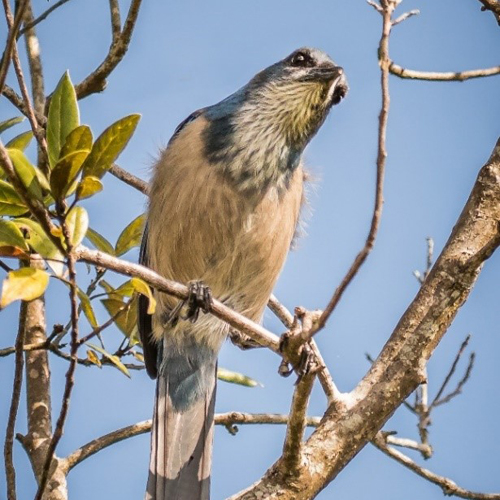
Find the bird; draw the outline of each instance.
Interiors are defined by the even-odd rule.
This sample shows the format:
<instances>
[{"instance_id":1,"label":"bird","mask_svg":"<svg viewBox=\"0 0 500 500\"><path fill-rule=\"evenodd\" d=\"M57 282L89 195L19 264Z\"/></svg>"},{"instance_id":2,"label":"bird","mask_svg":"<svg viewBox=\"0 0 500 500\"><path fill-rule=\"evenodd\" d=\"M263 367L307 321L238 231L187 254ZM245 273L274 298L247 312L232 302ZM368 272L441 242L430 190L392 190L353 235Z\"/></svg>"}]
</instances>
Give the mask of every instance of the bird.
<instances>
[{"instance_id":1,"label":"bird","mask_svg":"<svg viewBox=\"0 0 500 500\"><path fill-rule=\"evenodd\" d=\"M139 300L138 323L147 372L151 378L157 379L146 500L209 500L218 353L229 332L227 324L209 313L212 296L249 319L260 322L296 232L304 197L303 151L324 122L330 110L346 96L348 88L344 70L320 49L304 47L259 72L242 88L218 103L194 112L178 126L153 168L145 228L140 251L140 262L165 278L189 285L190 299L181 302L165 293L154 292L157 304L154 314L148 314L148 299L142 295Z\"/></svg>"}]
</instances>

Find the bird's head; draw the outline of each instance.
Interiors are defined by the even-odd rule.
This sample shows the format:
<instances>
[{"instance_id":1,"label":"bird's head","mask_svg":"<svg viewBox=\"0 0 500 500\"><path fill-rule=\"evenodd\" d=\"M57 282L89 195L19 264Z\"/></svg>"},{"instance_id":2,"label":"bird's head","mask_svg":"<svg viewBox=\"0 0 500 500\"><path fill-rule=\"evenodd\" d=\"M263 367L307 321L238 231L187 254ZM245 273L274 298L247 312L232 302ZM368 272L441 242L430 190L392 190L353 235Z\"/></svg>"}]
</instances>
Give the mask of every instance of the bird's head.
<instances>
[{"instance_id":1,"label":"bird's head","mask_svg":"<svg viewBox=\"0 0 500 500\"><path fill-rule=\"evenodd\" d=\"M258 73L249 83L246 88L247 107L258 107L263 120L271 120L291 141L298 141L303 148L317 131L325 119L332 106L337 104L347 95L348 87L343 68L337 65L326 53L314 48L302 48L295 51L287 57Z\"/></svg>"}]
</instances>

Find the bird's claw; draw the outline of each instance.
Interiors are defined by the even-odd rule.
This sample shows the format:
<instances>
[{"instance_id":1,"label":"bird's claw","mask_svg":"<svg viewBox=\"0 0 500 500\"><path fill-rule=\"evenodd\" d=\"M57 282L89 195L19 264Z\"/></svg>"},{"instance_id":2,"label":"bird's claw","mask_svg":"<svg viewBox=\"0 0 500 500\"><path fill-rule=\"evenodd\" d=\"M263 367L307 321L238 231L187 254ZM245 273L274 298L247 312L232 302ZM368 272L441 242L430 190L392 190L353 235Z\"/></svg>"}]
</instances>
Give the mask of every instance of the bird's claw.
<instances>
[{"instance_id":1,"label":"bird's claw","mask_svg":"<svg viewBox=\"0 0 500 500\"><path fill-rule=\"evenodd\" d=\"M188 297L184 303L187 308L186 312L181 319L188 320L192 323L196 322L199 316L200 310L206 313L210 312L213 300L212 297L211 289L200 281L193 281L188 284Z\"/></svg>"}]
</instances>

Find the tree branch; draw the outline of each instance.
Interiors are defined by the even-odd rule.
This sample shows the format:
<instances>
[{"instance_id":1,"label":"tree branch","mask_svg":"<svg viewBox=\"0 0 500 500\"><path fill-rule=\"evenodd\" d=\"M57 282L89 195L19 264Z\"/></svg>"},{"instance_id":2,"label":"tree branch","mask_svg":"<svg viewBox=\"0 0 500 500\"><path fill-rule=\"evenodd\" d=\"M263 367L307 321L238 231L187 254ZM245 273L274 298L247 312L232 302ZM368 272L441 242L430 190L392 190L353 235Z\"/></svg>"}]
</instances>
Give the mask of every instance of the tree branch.
<instances>
[{"instance_id":1,"label":"tree branch","mask_svg":"<svg viewBox=\"0 0 500 500\"><path fill-rule=\"evenodd\" d=\"M149 187L148 183L137 177L115 164L110 168L109 172L117 178L146 195L150 194L149 193Z\"/></svg>"},{"instance_id":2,"label":"tree branch","mask_svg":"<svg viewBox=\"0 0 500 500\"><path fill-rule=\"evenodd\" d=\"M82 82L75 86L75 89L78 99L82 99L94 93L103 91L106 86L106 79L115 68L122 60L128 49L137 19L142 0L132 0L130 6L128 14L122 31L120 35L115 37L112 43L108 53L103 62L87 77Z\"/></svg>"},{"instance_id":3,"label":"tree branch","mask_svg":"<svg viewBox=\"0 0 500 500\"><path fill-rule=\"evenodd\" d=\"M390 73L401 78L408 79L430 81L463 81L471 79L487 77L500 74L500 66L482 69L469 70L460 72L426 72L413 70L404 68L390 61L389 69Z\"/></svg>"},{"instance_id":4,"label":"tree branch","mask_svg":"<svg viewBox=\"0 0 500 500\"><path fill-rule=\"evenodd\" d=\"M24 28L18 32L17 39L18 39L28 31L33 28L41 22L45 20L51 13L69 1L70 0L60 0L46 10L39 16L35 19L34 19L29 22L25 23Z\"/></svg>"},{"instance_id":5,"label":"tree branch","mask_svg":"<svg viewBox=\"0 0 500 500\"><path fill-rule=\"evenodd\" d=\"M387 455L425 479L439 486L443 490L443 494L447 496L455 496L466 499L483 500L500 500L500 494L491 494L475 492L462 488L450 479L436 474L423 467L420 466L407 456L392 447L388 446L383 435L380 432L373 441L374 446Z\"/></svg>"},{"instance_id":6,"label":"tree branch","mask_svg":"<svg viewBox=\"0 0 500 500\"><path fill-rule=\"evenodd\" d=\"M21 305L19 327L15 349L16 354L13 387L5 440L4 449L4 455L7 485L7 500L16 500L16 475L13 460L13 445L15 426L20 399L22 384L22 375L24 363L23 354L23 348L25 333L25 326L24 321L26 317L26 312L27 304L23 301Z\"/></svg>"}]
</instances>

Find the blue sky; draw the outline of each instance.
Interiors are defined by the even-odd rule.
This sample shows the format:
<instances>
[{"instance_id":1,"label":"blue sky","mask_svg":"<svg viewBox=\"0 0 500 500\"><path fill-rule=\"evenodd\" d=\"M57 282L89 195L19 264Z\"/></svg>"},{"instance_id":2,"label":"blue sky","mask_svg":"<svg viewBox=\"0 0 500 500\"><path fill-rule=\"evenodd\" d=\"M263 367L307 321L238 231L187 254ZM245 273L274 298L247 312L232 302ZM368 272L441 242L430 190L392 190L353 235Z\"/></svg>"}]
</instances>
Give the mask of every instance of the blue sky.
<instances>
[{"instance_id":1,"label":"blue sky","mask_svg":"<svg viewBox=\"0 0 500 500\"><path fill-rule=\"evenodd\" d=\"M258 71L305 44L323 49L345 68L351 90L346 100L334 110L305 153L305 162L312 173L306 234L289 257L275 293L287 307L323 308L361 246L368 231L373 201L378 113L380 105L379 74L376 52L381 30L381 17L363 1L189 0L170 2L144 2L129 53L111 77L106 91L81 102L81 121L90 125L96 135L112 122L128 113L142 113L142 121L118 164L145 179L160 147L165 145L177 124L195 109L215 103L245 84ZM340 389L349 392L368 369L365 352L376 356L419 287L411 271L425 267L426 236L434 237L437 253L442 248L467 198L478 171L489 155L500 132L500 77L457 83L410 82L391 77L391 110L388 129L388 153L384 212L376 247L317 341ZM488 260L473 292L429 363L430 393L437 391L465 335L472 333L471 347L476 353L476 366L462 396L435 411L430 433L436 455L424 465L467 488L483 491L500 491L498 471L500 354L499 254ZM453 71L498 65L499 28L491 14L480 12L479 1L457 2L453 0L416 1L404 0L401 11L419 8L422 14L396 27L391 38L391 57L402 66L420 70ZM79 369L71 410L59 451L62 456L103 433L151 417L154 385L142 371L129 380L114 369ZM67 68L77 83L103 59L110 41L107 2L72 0L54 14L38 29L48 90L52 89ZM68 477L72 500L120 498L124 500L142 498L146 478L150 436L142 436L121 443L80 464ZM417 477L368 445L318 498L394 500L442 499L442 490ZM242 427L235 438L222 429L216 431L213 476L213 499L219 500L254 482L280 454L284 429L277 427ZM264 388L250 389L219 383L217 411L288 412L294 381L277 376L278 358L269 352L241 352L227 344L221 352L220 365L252 376L264 384ZM145 209L144 197L110 177L105 179L105 194L86 202L92 226L113 242L126 224ZM54 284L47 304L49 325L66 319L68 305L64 289ZM0 429L6 423L13 359L1 359ZM32 497L34 490L30 468L21 448L16 443L20 499ZM416 422L406 410L399 409L385 428L399 431L401 436L417 438ZM12 345L16 329L16 306L1 312L0 347ZM54 406L59 409L66 364L56 359L52 365ZM320 390L314 391L309 413L321 415L326 403ZM16 113L6 99L0 100L0 120ZM264 325L279 334L284 328L267 312ZM118 330L107 333L110 344L122 340ZM19 430L25 429L25 407L20 410ZM46 9L48 2L35 1L36 12ZM0 474L0 491L4 491L5 477ZM125 257L136 261L136 252Z\"/></svg>"}]
</instances>

